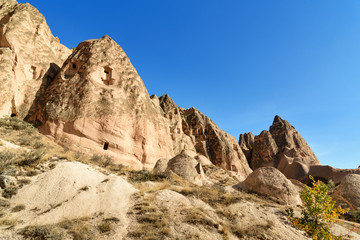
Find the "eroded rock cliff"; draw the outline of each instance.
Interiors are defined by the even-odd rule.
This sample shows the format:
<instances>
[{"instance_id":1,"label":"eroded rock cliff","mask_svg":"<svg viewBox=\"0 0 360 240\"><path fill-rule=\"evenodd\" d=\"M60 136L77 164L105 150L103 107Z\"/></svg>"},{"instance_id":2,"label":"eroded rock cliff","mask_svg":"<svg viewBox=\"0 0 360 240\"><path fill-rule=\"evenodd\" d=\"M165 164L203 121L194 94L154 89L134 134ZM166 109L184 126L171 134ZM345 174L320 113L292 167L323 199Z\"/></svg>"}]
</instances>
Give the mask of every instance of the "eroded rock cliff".
<instances>
[{"instance_id":1,"label":"eroded rock cliff","mask_svg":"<svg viewBox=\"0 0 360 240\"><path fill-rule=\"evenodd\" d=\"M310 166L319 165L320 163L310 147L302 137L291 124L277 116L275 116L273 123L270 127L269 131L263 130L259 136L252 137L252 133L240 134L239 143L242 149L245 153L250 166L254 170L261 167L265 167L269 166L277 168L289 178L294 179L300 179L306 175L309 172Z\"/></svg>"},{"instance_id":2,"label":"eroded rock cliff","mask_svg":"<svg viewBox=\"0 0 360 240\"><path fill-rule=\"evenodd\" d=\"M53 36L47 24L43 15L35 8L29 4L19 4L14 0L8 0L0 2L0 84L2 87L0 89L0 116L9 115L17 115L21 117L25 116L34 99L35 95L41 84L41 80L50 67L50 64L61 65L71 52L68 48L59 43L59 39Z\"/></svg>"},{"instance_id":3,"label":"eroded rock cliff","mask_svg":"<svg viewBox=\"0 0 360 240\"><path fill-rule=\"evenodd\" d=\"M107 154L118 162L135 168L152 167L156 160L162 157L170 157L174 155L168 126L166 121L152 102L140 77L121 47L107 35L99 39L82 42L78 46L65 62L57 76L42 86L40 93L36 99L27 119L39 126L39 130L62 144L74 144L82 151Z\"/></svg>"}]
</instances>

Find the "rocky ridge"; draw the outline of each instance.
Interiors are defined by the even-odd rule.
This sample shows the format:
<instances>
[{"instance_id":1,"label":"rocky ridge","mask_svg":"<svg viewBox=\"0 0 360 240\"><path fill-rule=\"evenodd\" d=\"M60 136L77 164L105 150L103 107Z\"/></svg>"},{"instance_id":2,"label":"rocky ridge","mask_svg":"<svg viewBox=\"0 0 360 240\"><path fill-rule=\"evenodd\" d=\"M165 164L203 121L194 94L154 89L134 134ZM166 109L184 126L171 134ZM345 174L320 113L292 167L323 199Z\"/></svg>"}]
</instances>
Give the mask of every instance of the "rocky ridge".
<instances>
[{"instance_id":1,"label":"rocky ridge","mask_svg":"<svg viewBox=\"0 0 360 240\"><path fill-rule=\"evenodd\" d=\"M82 42L72 52L60 44L51 34L42 15L28 4L18 4L13 0L0 4L1 30L1 58L5 80L20 85L8 89L3 93L8 97L0 105L0 116L16 115L20 118L27 115L25 119L38 128L40 132L64 146L77 150L75 160L85 163L69 162L70 157L58 157L68 150L44 154L43 150L49 152L42 143L37 143L38 137L33 129L27 128L19 136L25 136L14 141L13 133L24 127L15 118L1 119L0 157L8 160L0 162L1 175L0 180L0 220L3 224L0 233L7 238L16 239L21 235L29 237L41 233L43 238L54 236L71 239L80 234L76 228L84 229L84 236L89 239L120 238L135 239L151 237L170 239L182 238L215 239L308 239L303 232L296 229L287 219L284 213L285 204L301 205L297 191L301 190L301 184L284 178L295 178L306 182L309 174L326 180L335 179L337 183L350 173L357 173L357 170L340 170L320 165L315 155L300 134L286 121L276 116L270 129L255 137L250 133L241 135L239 141L217 127L214 122L195 108L182 109L167 95L150 97L140 77L121 47L108 36ZM19 25L18 31L28 38L36 39L36 45L33 41L21 42L13 31ZM346 188L342 187L337 194L343 196ZM36 52L33 57L27 54L32 52L35 45ZM234 190L236 183L240 187L239 191ZM26 136L33 136L33 140L26 140ZM91 158L81 153L93 154ZM130 166L133 170L126 169L123 165Z\"/></svg>"}]
</instances>

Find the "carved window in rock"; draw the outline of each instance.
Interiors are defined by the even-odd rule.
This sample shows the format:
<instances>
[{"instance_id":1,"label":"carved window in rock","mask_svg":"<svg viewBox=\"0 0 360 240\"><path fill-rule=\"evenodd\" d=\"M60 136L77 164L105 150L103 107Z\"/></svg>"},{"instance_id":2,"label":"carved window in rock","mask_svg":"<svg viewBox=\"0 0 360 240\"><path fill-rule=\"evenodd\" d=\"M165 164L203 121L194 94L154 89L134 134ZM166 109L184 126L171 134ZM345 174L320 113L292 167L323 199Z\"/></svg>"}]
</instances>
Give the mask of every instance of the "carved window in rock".
<instances>
[{"instance_id":1,"label":"carved window in rock","mask_svg":"<svg viewBox=\"0 0 360 240\"><path fill-rule=\"evenodd\" d=\"M174 114L178 114L178 110L176 108L174 111Z\"/></svg>"},{"instance_id":2,"label":"carved window in rock","mask_svg":"<svg viewBox=\"0 0 360 240\"><path fill-rule=\"evenodd\" d=\"M177 128L176 133L180 134L178 133L180 133L180 128Z\"/></svg>"},{"instance_id":3,"label":"carved window in rock","mask_svg":"<svg viewBox=\"0 0 360 240\"><path fill-rule=\"evenodd\" d=\"M30 71L32 74L32 79L36 79L37 77L36 67L35 66L31 66Z\"/></svg>"},{"instance_id":4,"label":"carved window in rock","mask_svg":"<svg viewBox=\"0 0 360 240\"><path fill-rule=\"evenodd\" d=\"M109 142L105 142L103 146L103 150L108 150L109 146Z\"/></svg>"},{"instance_id":5,"label":"carved window in rock","mask_svg":"<svg viewBox=\"0 0 360 240\"><path fill-rule=\"evenodd\" d=\"M233 144L233 149L236 151L238 151L238 149L236 145L237 144Z\"/></svg>"},{"instance_id":6,"label":"carved window in rock","mask_svg":"<svg viewBox=\"0 0 360 240\"><path fill-rule=\"evenodd\" d=\"M114 83L114 79L112 77L112 68L108 67L104 67L104 77L101 78L105 85L113 85Z\"/></svg>"}]
</instances>

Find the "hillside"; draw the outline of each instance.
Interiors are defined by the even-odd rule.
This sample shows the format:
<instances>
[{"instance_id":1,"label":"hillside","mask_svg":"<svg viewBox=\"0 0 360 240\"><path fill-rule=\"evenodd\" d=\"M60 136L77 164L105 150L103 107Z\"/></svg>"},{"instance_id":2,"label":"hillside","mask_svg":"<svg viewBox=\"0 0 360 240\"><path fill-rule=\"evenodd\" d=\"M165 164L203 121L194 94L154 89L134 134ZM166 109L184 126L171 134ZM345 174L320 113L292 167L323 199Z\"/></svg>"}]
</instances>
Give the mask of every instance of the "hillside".
<instances>
[{"instance_id":1,"label":"hillside","mask_svg":"<svg viewBox=\"0 0 360 240\"><path fill-rule=\"evenodd\" d=\"M42 14L30 4L19 4L14 0L0 3L0 79L1 87L0 119L0 239L285 239L310 239L306 233L296 228L287 217L286 210L292 208L298 216L303 208L300 193L306 184L310 184L311 176L326 183L338 205L352 209L346 217L354 222L342 221L331 226L333 233L347 238L360 239L359 212L360 169L339 169L321 165L311 148L295 127L279 116L275 116L272 125L257 136L250 133L241 134L239 140L222 130L207 116L195 108L184 109L176 104L169 95L150 96L141 78L121 46L108 36L81 42L76 48L69 50L53 36Z\"/></svg>"}]
</instances>

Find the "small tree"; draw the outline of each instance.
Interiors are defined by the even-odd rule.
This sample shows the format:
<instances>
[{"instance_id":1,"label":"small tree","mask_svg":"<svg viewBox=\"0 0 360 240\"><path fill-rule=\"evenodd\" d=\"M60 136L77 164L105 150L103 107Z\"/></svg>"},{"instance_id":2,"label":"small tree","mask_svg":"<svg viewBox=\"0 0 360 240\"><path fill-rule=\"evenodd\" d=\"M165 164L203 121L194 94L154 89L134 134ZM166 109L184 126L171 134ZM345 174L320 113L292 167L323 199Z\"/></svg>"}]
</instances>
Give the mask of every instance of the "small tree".
<instances>
[{"instance_id":1,"label":"small tree","mask_svg":"<svg viewBox=\"0 0 360 240\"><path fill-rule=\"evenodd\" d=\"M313 239L322 239L326 240L341 239L343 238L340 236L334 236L330 231L329 224L335 222L338 217L343 214L349 211L349 209L342 209L340 205L337 209L334 209L335 201L332 201L332 197L328 195L328 186L319 180L315 181L311 175L310 178L312 181L312 187L305 186L304 190L301 193L301 197L303 201L304 205L304 209L302 211L302 218L296 218L294 217L292 209L287 211L290 220L300 229L304 230L311 235Z\"/></svg>"}]
</instances>

